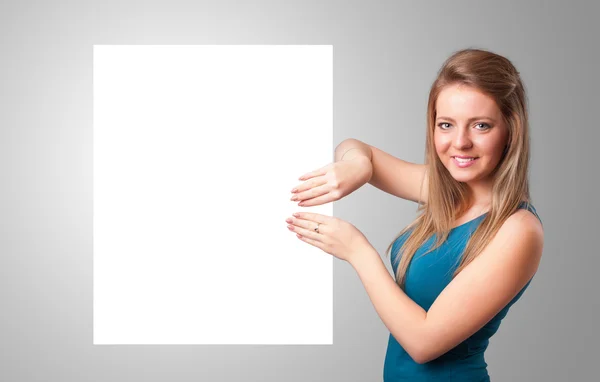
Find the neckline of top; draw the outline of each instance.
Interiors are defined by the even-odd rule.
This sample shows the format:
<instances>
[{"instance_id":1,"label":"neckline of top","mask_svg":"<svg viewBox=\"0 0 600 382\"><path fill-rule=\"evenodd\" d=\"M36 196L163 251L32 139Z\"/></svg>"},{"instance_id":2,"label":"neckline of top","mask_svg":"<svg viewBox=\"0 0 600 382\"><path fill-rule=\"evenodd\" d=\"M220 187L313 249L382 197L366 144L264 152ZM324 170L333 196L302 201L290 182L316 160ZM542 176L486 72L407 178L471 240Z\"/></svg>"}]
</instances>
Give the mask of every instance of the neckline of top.
<instances>
[{"instance_id":1,"label":"neckline of top","mask_svg":"<svg viewBox=\"0 0 600 382\"><path fill-rule=\"evenodd\" d=\"M462 224L451 228L451 231L464 226L477 220L483 217L489 213L489 211L486 212ZM525 201L522 201L520 205L519 204L519 208L527 204Z\"/></svg>"},{"instance_id":2,"label":"neckline of top","mask_svg":"<svg viewBox=\"0 0 600 382\"><path fill-rule=\"evenodd\" d=\"M489 212L486 212L482 214L460 225L451 228L451 231L466 225L479 219L485 216Z\"/></svg>"}]
</instances>

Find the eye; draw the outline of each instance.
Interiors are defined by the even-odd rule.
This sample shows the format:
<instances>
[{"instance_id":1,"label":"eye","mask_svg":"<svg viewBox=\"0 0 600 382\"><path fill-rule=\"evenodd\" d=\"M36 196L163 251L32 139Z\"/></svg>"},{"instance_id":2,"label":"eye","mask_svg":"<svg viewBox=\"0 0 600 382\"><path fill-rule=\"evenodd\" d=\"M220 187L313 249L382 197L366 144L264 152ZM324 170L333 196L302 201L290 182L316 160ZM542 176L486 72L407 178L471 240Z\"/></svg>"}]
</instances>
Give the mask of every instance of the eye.
<instances>
[{"instance_id":1,"label":"eye","mask_svg":"<svg viewBox=\"0 0 600 382\"><path fill-rule=\"evenodd\" d=\"M485 127L483 128L479 128L479 130L486 130L490 128L491 127L489 124L485 123L477 123L476 126L482 125ZM442 122L437 125L439 127L443 130L448 130L442 125L450 125L450 124L446 122Z\"/></svg>"}]
</instances>

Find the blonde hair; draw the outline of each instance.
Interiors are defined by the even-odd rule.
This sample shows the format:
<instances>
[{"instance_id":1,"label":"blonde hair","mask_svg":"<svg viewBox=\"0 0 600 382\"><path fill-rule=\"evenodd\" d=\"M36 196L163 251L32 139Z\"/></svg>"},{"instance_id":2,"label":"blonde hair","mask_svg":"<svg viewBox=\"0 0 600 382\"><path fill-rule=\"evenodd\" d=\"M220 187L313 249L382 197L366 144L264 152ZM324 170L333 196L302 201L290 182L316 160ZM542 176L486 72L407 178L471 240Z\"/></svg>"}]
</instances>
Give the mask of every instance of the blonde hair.
<instances>
[{"instance_id":1,"label":"blonde hair","mask_svg":"<svg viewBox=\"0 0 600 382\"><path fill-rule=\"evenodd\" d=\"M446 240L456 218L462 216L472 204L473 200L467 185L454 179L440 160L436 152L433 136L435 127L437 98L443 89L451 85L464 85L479 90L494 99L501 112L504 123L508 129L508 141L502 158L490 176L494 178L491 204L488 212L467 242L460 263L451 278L453 278L478 256L495 235L505 220L517 210L521 202L530 203L528 176L530 149L527 102L524 86L516 69L508 59L488 51L477 49L464 49L454 53L445 61L430 90L427 112L427 123L425 161L427 167L428 199L425 203L420 201L417 211L423 211L412 223L403 229L387 248L387 254L398 239L407 232L411 231L398 252L404 254L397 256L396 260L400 259L395 282L404 290L406 272L415 252L429 238L437 232L437 241L424 255L436 249Z\"/></svg>"}]
</instances>

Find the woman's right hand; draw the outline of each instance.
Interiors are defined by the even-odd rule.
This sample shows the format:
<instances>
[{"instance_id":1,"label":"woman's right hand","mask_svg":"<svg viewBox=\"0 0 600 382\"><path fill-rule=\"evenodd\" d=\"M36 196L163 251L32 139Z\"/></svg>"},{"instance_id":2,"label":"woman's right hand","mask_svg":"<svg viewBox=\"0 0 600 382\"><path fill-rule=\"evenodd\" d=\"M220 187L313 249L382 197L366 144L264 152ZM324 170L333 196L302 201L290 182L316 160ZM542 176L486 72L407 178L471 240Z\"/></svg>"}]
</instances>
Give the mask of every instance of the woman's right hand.
<instances>
[{"instance_id":1,"label":"woman's right hand","mask_svg":"<svg viewBox=\"0 0 600 382\"><path fill-rule=\"evenodd\" d=\"M303 207L319 205L338 200L353 192L368 182L371 178L373 170L371 160L367 157L357 157L350 160L333 162L324 167L308 173L298 179L306 181L295 188L296 192L291 191L296 199L292 201L302 202Z\"/></svg>"}]
</instances>

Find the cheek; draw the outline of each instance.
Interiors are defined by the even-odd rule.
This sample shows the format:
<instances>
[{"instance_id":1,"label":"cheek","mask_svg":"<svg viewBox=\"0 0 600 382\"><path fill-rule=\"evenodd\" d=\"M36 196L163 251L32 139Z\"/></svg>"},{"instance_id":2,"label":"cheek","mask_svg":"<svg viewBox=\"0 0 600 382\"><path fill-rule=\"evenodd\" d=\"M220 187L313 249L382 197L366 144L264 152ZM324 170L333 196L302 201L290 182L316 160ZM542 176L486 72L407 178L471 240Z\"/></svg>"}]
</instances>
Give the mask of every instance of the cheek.
<instances>
[{"instance_id":1,"label":"cheek","mask_svg":"<svg viewBox=\"0 0 600 382\"><path fill-rule=\"evenodd\" d=\"M486 160L490 161L494 161L499 159L501 157L502 153L502 149L497 147L490 146L485 148L483 152L485 153Z\"/></svg>"},{"instance_id":2,"label":"cheek","mask_svg":"<svg viewBox=\"0 0 600 382\"><path fill-rule=\"evenodd\" d=\"M441 158L443 157L444 153L440 146L438 145L435 146L436 155Z\"/></svg>"},{"instance_id":3,"label":"cheek","mask_svg":"<svg viewBox=\"0 0 600 382\"><path fill-rule=\"evenodd\" d=\"M445 140L441 139L436 139L434 142L435 149L438 154L439 155L443 155L447 152L450 145L448 144L450 143Z\"/></svg>"}]
</instances>

